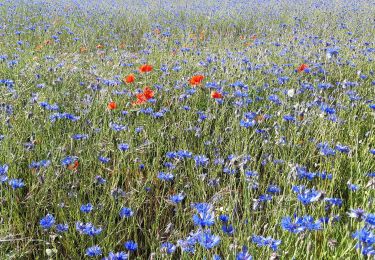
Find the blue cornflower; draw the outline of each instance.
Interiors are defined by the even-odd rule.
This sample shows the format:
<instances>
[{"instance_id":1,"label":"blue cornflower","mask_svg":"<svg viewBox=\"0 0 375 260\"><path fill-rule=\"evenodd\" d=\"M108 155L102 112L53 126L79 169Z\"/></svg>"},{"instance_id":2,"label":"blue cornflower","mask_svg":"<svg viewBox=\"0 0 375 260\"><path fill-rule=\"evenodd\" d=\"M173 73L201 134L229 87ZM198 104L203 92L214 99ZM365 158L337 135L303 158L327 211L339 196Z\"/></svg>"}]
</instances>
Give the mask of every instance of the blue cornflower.
<instances>
[{"instance_id":1,"label":"blue cornflower","mask_svg":"<svg viewBox=\"0 0 375 260\"><path fill-rule=\"evenodd\" d=\"M90 257L93 257L102 255L102 251L100 247L96 245L91 247L90 247L86 249L86 255Z\"/></svg>"},{"instance_id":2,"label":"blue cornflower","mask_svg":"<svg viewBox=\"0 0 375 260\"><path fill-rule=\"evenodd\" d=\"M342 199L336 198L325 198L324 201L325 201L331 206L336 206L341 207L342 205Z\"/></svg>"},{"instance_id":3,"label":"blue cornflower","mask_svg":"<svg viewBox=\"0 0 375 260\"><path fill-rule=\"evenodd\" d=\"M8 169L8 165L4 164L5 165L0 165L0 182L3 183L7 181L8 179L7 175Z\"/></svg>"},{"instance_id":4,"label":"blue cornflower","mask_svg":"<svg viewBox=\"0 0 375 260\"><path fill-rule=\"evenodd\" d=\"M279 186L275 185L269 185L267 189L268 194L269 193L276 194L281 192L281 190Z\"/></svg>"},{"instance_id":5,"label":"blue cornflower","mask_svg":"<svg viewBox=\"0 0 375 260\"><path fill-rule=\"evenodd\" d=\"M68 166L74 164L78 159L78 157L74 156L66 156L62 161L61 159L61 164L64 166Z\"/></svg>"},{"instance_id":6,"label":"blue cornflower","mask_svg":"<svg viewBox=\"0 0 375 260\"><path fill-rule=\"evenodd\" d=\"M117 253L110 252L108 256L103 259L104 260L127 260L128 258L128 254L122 251L121 252L117 252Z\"/></svg>"},{"instance_id":7,"label":"blue cornflower","mask_svg":"<svg viewBox=\"0 0 375 260\"><path fill-rule=\"evenodd\" d=\"M192 153L186 150L180 150L176 152L178 158L179 157L181 159L190 158L192 157Z\"/></svg>"},{"instance_id":8,"label":"blue cornflower","mask_svg":"<svg viewBox=\"0 0 375 260\"><path fill-rule=\"evenodd\" d=\"M270 95L268 98L268 100L278 105L282 104L281 103L281 102L278 96L276 95Z\"/></svg>"},{"instance_id":9,"label":"blue cornflower","mask_svg":"<svg viewBox=\"0 0 375 260\"><path fill-rule=\"evenodd\" d=\"M127 151L129 148L129 144L125 143L119 143L121 144L117 144L119 145L117 146L119 150L123 151Z\"/></svg>"},{"instance_id":10,"label":"blue cornflower","mask_svg":"<svg viewBox=\"0 0 375 260\"><path fill-rule=\"evenodd\" d=\"M109 162L110 162L110 158L104 157L103 156L99 156L98 158L100 162L104 163L105 164Z\"/></svg>"},{"instance_id":11,"label":"blue cornflower","mask_svg":"<svg viewBox=\"0 0 375 260\"><path fill-rule=\"evenodd\" d=\"M210 230L204 230L198 234L197 239L200 245L207 249L211 249L217 245L218 245L220 241L220 237L213 234L212 234Z\"/></svg>"},{"instance_id":12,"label":"blue cornflower","mask_svg":"<svg viewBox=\"0 0 375 260\"><path fill-rule=\"evenodd\" d=\"M76 222L76 230L81 234L85 234L90 236L94 236L100 234L102 232L102 228L96 228L92 223L88 222L89 223Z\"/></svg>"},{"instance_id":13,"label":"blue cornflower","mask_svg":"<svg viewBox=\"0 0 375 260\"><path fill-rule=\"evenodd\" d=\"M366 223L374 227L375 227L375 214L369 213L367 215L366 213L365 219L365 223Z\"/></svg>"},{"instance_id":14,"label":"blue cornflower","mask_svg":"<svg viewBox=\"0 0 375 260\"><path fill-rule=\"evenodd\" d=\"M357 208L359 209L350 209L350 212L347 213L349 217L354 218L361 220L365 217L365 211L363 209Z\"/></svg>"},{"instance_id":15,"label":"blue cornflower","mask_svg":"<svg viewBox=\"0 0 375 260\"><path fill-rule=\"evenodd\" d=\"M156 112L151 115L155 118L161 118L165 115L164 114L163 112Z\"/></svg>"},{"instance_id":16,"label":"blue cornflower","mask_svg":"<svg viewBox=\"0 0 375 260\"><path fill-rule=\"evenodd\" d=\"M326 173L327 172L323 172L319 173L315 173L317 174L315 175L323 180L327 180L325 179L329 180L332 180L332 174Z\"/></svg>"},{"instance_id":17,"label":"blue cornflower","mask_svg":"<svg viewBox=\"0 0 375 260\"><path fill-rule=\"evenodd\" d=\"M209 162L209 160L206 156L202 155L197 155L195 156L194 157L195 165L198 167L202 166L203 167L207 166Z\"/></svg>"},{"instance_id":18,"label":"blue cornflower","mask_svg":"<svg viewBox=\"0 0 375 260\"><path fill-rule=\"evenodd\" d=\"M10 184L12 188L15 189L24 187L25 185L22 179L10 179L9 182L9 186Z\"/></svg>"},{"instance_id":19,"label":"blue cornflower","mask_svg":"<svg viewBox=\"0 0 375 260\"><path fill-rule=\"evenodd\" d=\"M318 86L319 89L325 90L333 87L332 84L328 83L319 83Z\"/></svg>"},{"instance_id":20,"label":"blue cornflower","mask_svg":"<svg viewBox=\"0 0 375 260\"><path fill-rule=\"evenodd\" d=\"M43 161L35 162L33 161L29 166L30 169L39 169L43 167L44 167L44 168L49 166L50 164L50 160L41 160Z\"/></svg>"},{"instance_id":21,"label":"blue cornflower","mask_svg":"<svg viewBox=\"0 0 375 260\"><path fill-rule=\"evenodd\" d=\"M80 211L84 213L88 213L92 211L93 209L93 205L90 203L86 204L81 205L80 210Z\"/></svg>"},{"instance_id":22,"label":"blue cornflower","mask_svg":"<svg viewBox=\"0 0 375 260\"><path fill-rule=\"evenodd\" d=\"M347 146L342 145L338 144L335 146L335 150L336 150L342 153L348 154L350 152L350 148Z\"/></svg>"},{"instance_id":23,"label":"blue cornflower","mask_svg":"<svg viewBox=\"0 0 375 260\"><path fill-rule=\"evenodd\" d=\"M170 200L175 204L177 204L183 201L185 197L182 193L181 193L174 195L170 196Z\"/></svg>"},{"instance_id":24,"label":"blue cornflower","mask_svg":"<svg viewBox=\"0 0 375 260\"><path fill-rule=\"evenodd\" d=\"M211 205L207 203L197 203L192 206L197 210L197 214L193 215L193 220L194 224L200 226L205 227L212 226L214 223L214 218L215 216Z\"/></svg>"},{"instance_id":25,"label":"blue cornflower","mask_svg":"<svg viewBox=\"0 0 375 260\"><path fill-rule=\"evenodd\" d=\"M157 176L158 179L165 181L173 181L174 177L174 175L170 173L160 172L159 172Z\"/></svg>"},{"instance_id":26,"label":"blue cornflower","mask_svg":"<svg viewBox=\"0 0 375 260\"><path fill-rule=\"evenodd\" d=\"M363 228L359 230L358 230L354 233L353 233L352 237L358 240L356 247L361 250L362 254L366 256L367 255L375 255L375 247L374 249L375 241L375 235L372 231L371 229Z\"/></svg>"},{"instance_id":27,"label":"blue cornflower","mask_svg":"<svg viewBox=\"0 0 375 260\"><path fill-rule=\"evenodd\" d=\"M246 120L250 121L254 120L257 116L257 113L253 112L245 112L243 116L245 119Z\"/></svg>"},{"instance_id":28,"label":"blue cornflower","mask_svg":"<svg viewBox=\"0 0 375 260\"><path fill-rule=\"evenodd\" d=\"M337 47L329 47L331 48L327 48L326 51L326 55L328 59L332 58L333 57L337 57L339 53L339 50L341 50Z\"/></svg>"},{"instance_id":29,"label":"blue cornflower","mask_svg":"<svg viewBox=\"0 0 375 260\"><path fill-rule=\"evenodd\" d=\"M245 174L247 178L253 178L254 176L254 178L258 177L258 173L254 171L245 171Z\"/></svg>"},{"instance_id":30,"label":"blue cornflower","mask_svg":"<svg viewBox=\"0 0 375 260\"><path fill-rule=\"evenodd\" d=\"M286 115L282 117L284 118L283 119L286 121L293 121L291 122L295 121L295 117L291 115Z\"/></svg>"},{"instance_id":31,"label":"blue cornflower","mask_svg":"<svg viewBox=\"0 0 375 260\"><path fill-rule=\"evenodd\" d=\"M223 223L227 223L229 220L229 216L224 214L223 214L219 216L219 218Z\"/></svg>"},{"instance_id":32,"label":"blue cornflower","mask_svg":"<svg viewBox=\"0 0 375 260\"><path fill-rule=\"evenodd\" d=\"M166 162L162 165L169 169L174 169L177 167L171 162Z\"/></svg>"},{"instance_id":33,"label":"blue cornflower","mask_svg":"<svg viewBox=\"0 0 375 260\"><path fill-rule=\"evenodd\" d=\"M202 122L208 118L209 117L205 114L203 113L205 112L199 111L196 113L199 115L198 122Z\"/></svg>"},{"instance_id":34,"label":"blue cornflower","mask_svg":"<svg viewBox=\"0 0 375 260\"><path fill-rule=\"evenodd\" d=\"M331 115L335 114L336 112L337 111L333 108L328 106L329 105L324 104L322 106L321 104L320 110L325 113Z\"/></svg>"},{"instance_id":35,"label":"blue cornflower","mask_svg":"<svg viewBox=\"0 0 375 260\"><path fill-rule=\"evenodd\" d=\"M319 200L322 194L321 192L314 189L309 190L308 188L307 190L305 190L301 193L297 195L298 200L302 202L305 206L306 205Z\"/></svg>"},{"instance_id":36,"label":"blue cornflower","mask_svg":"<svg viewBox=\"0 0 375 260\"><path fill-rule=\"evenodd\" d=\"M330 147L329 146L327 143L319 143L317 146L320 151L320 154L326 156L334 156L336 154L335 150L334 150Z\"/></svg>"},{"instance_id":37,"label":"blue cornflower","mask_svg":"<svg viewBox=\"0 0 375 260\"><path fill-rule=\"evenodd\" d=\"M309 172L305 167L298 167L296 168L297 176L300 179L306 179L310 181L312 181L315 177L319 177L323 179L332 179L332 174L320 173Z\"/></svg>"},{"instance_id":38,"label":"blue cornflower","mask_svg":"<svg viewBox=\"0 0 375 260\"><path fill-rule=\"evenodd\" d=\"M48 214L40 220L40 225L41 225L43 229L48 229L52 227L55 222L55 218L50 214Z\"/></svg>"},{"instance_id":39,"label":"blue cornflower","mask_svg":"<svg viewBox=\"0 0 375 260\"><path fill-rule=\"evenodd\" d=\"M105 184L106 183L106 179L104 179L104 178L100 176L96 176L95 178L97 183L100 184Z\"/></svg>"},{"instance_id":40,"label":"blue cornflower","mask_svg":"<svg viewBox=\"0 0 375 260\"><path fill-rule=\"evenodd\" d=\"M289 77L285 76L281 76L283 77L278 77L278 82L281 86L282 85L288 82L289 81Z\"/></svg>"},{"instance_id":41,"label":"blue cornflower","mask_svg":"<svg viewBox=\"0 0 375 260\"><path fill-rule=\"evenodd\" d=\"M290 217L284 217L281 222L281 225L283 229L292 233L299 233L306 230L320 230L321 228L321 223L318 219L316 222L313 217L307 215L302 217L296 217L294 222L293 223Z\"/></svg>"},{"instance_id":42,"label":"blue cornflower","mask_svg":"<svg viewBox=\"0 0 375 260\"><path fill-rule=\"evenodd\" d=\"M273 195L265 194L261 194L258 199L258 201L263 202L271 201L273 197L271 196Z\"/></svg>"},{"instance_id":43,"label":"blue cornflower","mask_svg":"<svg viewBox=\"0 0 375 260\"><path fill-rule=\"evenodd\" d=\"M252 242L258 245L259 247L266 246L270 247L273 251L275 251L277 250L279 245L281 244L281 240L276 240L270 237L265 238L267 237L253 235L252 238Z\"/></svg>"},{"instance_id":44,"label":"blue cornflower","mask_svg":"<svg viewBox=\"0 0 375 260\"><path fill-rule=\"evenodd\" d=\"M355 184L349 183L348 184L349 191L350 190L354 192L358 190L359 190L359 186Z\"/></svg>"},{"instance_id":45,"label":"blue cornflower","mask_svg":"<svg viewBox=\"0 0 375 260\"><path fill-rule=\"evenodd\" d=\"M127 126L122 125L115 123L110 123L110 125L109 125L111 129L117 132L122 131L127 129Z\"/></svg>"},{"instance_id":46,"label":"blue cornflower","mask_svg":"<svg viewBox=\"0 0 375 260\"><path fill-rule=\"evenodd\" d=\"M88 135L86 134L75 134L70 137L74 140L84 140L88 139Z\"/></svg>"},{"instance_id":47,"label":"blue cornflower","mask_svg":"<svg viewBox=\"0 0 375 260\"><path fill-rule=\"evenodd\" d=\"M121 209L119 214L121 218L123 218L128 217L126 218L132 217L134 213L130 208L125 207L121 208Z\"/></svg>"},{"instance_id":48,"label":"blue cornflower","mask_svg":"<svg viewBox=\"0 0 375 260\"><path fill-rule=\"evenodd\" d=\"M125 246L126 250L131 251L136 251L138 247L137 243L132 240L130 240L124 243L124 248Z\"/></svg>"},{"instance_id":49,"label":"blue cornflower","mask_svg":"<svg viewBox=\"0 0 375 260\"><path fill-rule=\"evenodd\" d=\"M139 133L143 131L143 127L139 127L135 128L135 133Z\"/></svg>"},{"instance_id":50,"label":"blue cornflower","mask_svg":"<svg viewBox=\"0 0 375 260\"><path fill-rule=\"evenodd\" d=\"M236 174L237 170L236 172L236 169L228 168L230 167L225 167L223 170L223 172L229 175L233 175Z\"/></svg>"},{"instance_id":51,"label":"blue cornflower","mask_svg":"<svg viewBox=\"0 0 375 260\"><path fill-rule=\"evenodd\" d=\"M176 247L173 243L167 242L163 242L165 243L162 243L160 248L162 252L166 252L167 254L171 254L175 252L176 248Z\"/></svg>"},{"instance_id":52,"label":"blue cornflower","mask_svg":"<svg viewBox=\"0 0 375 260\"><path fill-rule=\"evenodd\" d=\"M254 127L256 123L256 121L254 120L243 119L245 120L240 120L240 126L243 127L247 128L252 127Z\"/></svg>"},{"instance_id":53,"label":"blue cornflower","mask_svg":"<svg viewBox=\"0 0 375 260\"><path fill-rule=\"evenodd\" d=\"M177 158L177 152L169 151L171 152L167 152L165 156L169 159L173 159Z\"/></svg>"},{"instance_id":54,"label":"blue cornflower","mask_svg":"<svg viewBox=\"0 0 375 260\"><path fill-rule=\"evenodd\" d=\"M222 225L222 231L227 234L230 235L232 235L234 233L234 229L232 225L231 224L227 225L229 224L226 224Z\"/></svg>"},{"instance_id":55,"label":"blue cornflower","mask_svg":"<svg viewBox=\"0 0 375 260\"><path fill-rule=\"evenodd\" d=\"M79 120L80 118L81 117L77 116L67 113L55 113L50 116L50 121L53 122L54 122L59 119L67 119L74 122Z\"/></svg>"},{"instance_id":56,"label":"blue cornflower","mask_svg":"<svg viewBox=\"0 0 375 260\"><path fill-rule=\"evenodd\" d=\"M186 239L182 239L177 241L178 246L181 248L182 252L191 253L192 255L195 251L195 245L197 242L197 234L190 234Z\"/></svg>"},{"instance_id":57,"label":"blue cornflower","mask_svg":"<svg viewBox=\"0 0 375 260\"><path fill-rule=\"evenodd\" d=\"M252 260L252 256L248 253L248 248L245 246L243 246L241 251L236 255L236 260Z\"/></svg>"},{"instance_id":58,"label":"blue cornflower","mask_svg":"<svg viewBox=\"0 0 375 260\"><path fill-rule=\"evenodd\" d=\"M57 224L56 227L56 231L59 233L61 233L65 232L69 229L69 225L67 224Z\"/></svg>"},{"instance_id":59,"label":"blue cornflower","mask_svg":"<svg viewBox=\"0 0 375 260\"><path fill-rule=\"evenodd\" d=\"M60 110L59 109L59 106L56 104L52 104L52 105L47 102L43 101L45 102L41 102L39 103L41 107L47 110L56 111ZM44 88L42 87L38 86L40 87L38 88Z\"/></svg>"}]
</instances>

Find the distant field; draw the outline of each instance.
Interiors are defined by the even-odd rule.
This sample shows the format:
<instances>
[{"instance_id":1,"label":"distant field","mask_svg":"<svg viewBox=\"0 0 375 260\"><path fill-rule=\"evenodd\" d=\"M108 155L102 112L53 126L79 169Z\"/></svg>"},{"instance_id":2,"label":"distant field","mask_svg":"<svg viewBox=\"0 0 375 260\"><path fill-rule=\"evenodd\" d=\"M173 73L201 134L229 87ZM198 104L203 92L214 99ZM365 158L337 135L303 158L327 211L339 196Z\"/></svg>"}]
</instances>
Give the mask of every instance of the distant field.
<instances>
[{"instance_id":1,"label":"distant field","mask_svg":"<svg viewBox=\"0 0 375 260\"><path fill-rule=\"evenodd\" d=\"M192 1L70 0L0 0L0 259L256 259L312 259L374 259L375 253L375 1L252 0Z\"/></svg>"}]
</instances>

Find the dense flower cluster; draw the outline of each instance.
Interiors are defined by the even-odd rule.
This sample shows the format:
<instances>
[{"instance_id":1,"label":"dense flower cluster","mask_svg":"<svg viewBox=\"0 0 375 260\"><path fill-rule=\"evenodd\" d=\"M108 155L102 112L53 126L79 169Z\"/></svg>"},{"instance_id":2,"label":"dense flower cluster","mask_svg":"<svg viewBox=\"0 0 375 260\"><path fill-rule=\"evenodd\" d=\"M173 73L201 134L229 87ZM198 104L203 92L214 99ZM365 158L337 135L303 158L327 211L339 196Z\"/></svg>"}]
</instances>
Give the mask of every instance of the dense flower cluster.
<instances>
[{"instance_id":1,"label":"dense flower cluster","mask_svg":"<svg viewBox=\"0 0 375 260\"><path fill-rule=\"evenodd\" d=\"M375 214L374 210L375 168L375 80L374 5L365 0L314 1L279 0L261 1L231 0L213 1L193 0L189 1L31 0L6 0L0 2L0 171L2 258L49 259L160 259L165 258L180 259L352 259L375 256Z\"/></svg>"}]
</instances>

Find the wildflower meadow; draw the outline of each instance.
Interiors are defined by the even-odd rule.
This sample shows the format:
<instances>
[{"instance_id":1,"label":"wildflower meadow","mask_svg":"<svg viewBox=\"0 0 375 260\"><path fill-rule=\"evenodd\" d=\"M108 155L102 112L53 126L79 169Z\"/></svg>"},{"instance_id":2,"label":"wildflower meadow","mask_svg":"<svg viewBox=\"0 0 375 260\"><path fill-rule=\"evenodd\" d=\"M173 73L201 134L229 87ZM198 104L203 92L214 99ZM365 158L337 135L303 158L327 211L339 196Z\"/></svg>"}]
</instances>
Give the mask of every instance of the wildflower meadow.
<instances>
[{"instance_id":1,"label":"wildflower meadow","mask_svg":"<svg viewBox=\"0 0 375 260\"><path fill-rule=\"evenodd\" d=\"M375 2L371 0L57 0L0 0L0 259L212 259L263 260L294 259L375 259Z\"/></svg>"}]
</instances>

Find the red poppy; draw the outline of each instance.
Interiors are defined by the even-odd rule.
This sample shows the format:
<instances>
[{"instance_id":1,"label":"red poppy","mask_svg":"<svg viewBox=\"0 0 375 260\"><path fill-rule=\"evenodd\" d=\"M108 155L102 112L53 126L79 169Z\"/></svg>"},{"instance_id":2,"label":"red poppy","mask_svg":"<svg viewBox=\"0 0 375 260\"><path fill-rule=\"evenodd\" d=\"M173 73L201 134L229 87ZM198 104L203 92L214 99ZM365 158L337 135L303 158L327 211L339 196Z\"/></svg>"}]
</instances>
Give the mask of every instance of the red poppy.
<instances>
[{"instance_id":1,"label":"red poppy","mask_svg":"<svg viewBox=\"0 0 375 260\"><path fill-rule=\"evenodd\" d=\"M151 88L147 87L145 87L143 91L143 93L147 100L153 98L154 96L154 92Z\"/></svg>"},{"instance_id":2,"label":"red poppy","mask_svg":"<svg viewBox=\"0 0 375 260\"><path fill-rule=\"evenodd\" d=\"M44 44L47 45L51 45L52 43L52 41L51 40L48 40L44 41Z\"/></svg>"},{"instance_id":3,"label":"red poppy","mask_svg":"<svg viewBox=\"0 0 375 260\"><path fill-rule=\"evenodd\" d=\"M136 105L137 105L145 103L148 100L154 97L154 92L151 88L147 87L146 86L143 90L143 92L136 95L137 100L131 104Z\"/></svg>"},{"instance_id":4,"label":"red poppy","mask_svg":"<svg viewBox=\"0 0 375 260\"><path fill-rule=\"evenodd\" d=\"M139 71L142 73L151 72L153 68L152 66L148 64L143 64L145 65L140 66Z\"/></svg>"},{"instance_id":5,"label":"red poppy","mask_svg":"<svg viewBox=\"0 0 375 260\"><path fill-rule=\"evenodd\" d=\"M192 86L195 86L200 84L204 78L204 76L202 75L197 75L193 76L190 80L191 81L189 81Z\"/></svg>"},{"instance_id":6,"label":"red poppy","mask_svg":"<svg viewBox=\"0 0 375 260\"><path fill-rule=\"evenodd\" d=\"M129 74L128 76L124 77L123 81L126 83L133 83L135 81L135 77L134 74Z\"/></svg>"},{"instance_id":7,"label":"red poppy","mask_svg":"<svg viewBox=\"0 0 375 260\"><path fill-rule=\"evenodd\" d=\"M211 98L218 99L222 98L223 96L220 92L216 91L212 91L211 94Z\"/></svg>"},{"instance_id":8,"label":"red poppy","mask_svg":"<svg viewBox=\"0 0 375 260\"><path fill-rule=\"evenodd\" d=\"M119 46L120 49L125 49L126 48L126 44L125 43L121 43Z\"/></svg>"},{"instance_id":9,"label":"red poppy","mask_svg":"<svg viewBox=\"0 0 375 260\"><path fill-rule=\"evenodd\" d=\"M87 52L87 48L83 46L81 47L80 48L80 52L82 53Z\"/></svg>"},{"instance_id":10,"label":"red poppy","mask_svg":"<svg viewBox=\"0 0 375 260\"><path fill-rule=\"evenodd\" d=\"M160 30L161 29L156 28L154 31L155 36L156 35L159 35L161 33Z\"/></svg>"},{"instance_id":11,"label":"red poppy","mask_svg":"<svg viewBox=\"0 0 375 260\"><path fill-rule=\"evenodd\" d=\"M136 95L137 100L136 101L131 104L133 105L139 105L144 103L148 100L147 99L144 94L145 93L141 93Z\"/></svg>"},{"instance_id":12,"label":"red poppy","mask_svg":"<svg viewBox=\"0 0 375 260\"><path fill-rule=\"evenodd\" d=\"M107 107L109 110L113 110L117 108L117 104L113 101L112 101L108 103Z\"/></svg>"},{"instance_id":13,"label":"red poppy","mask_svg":"<svg viewBox=\"0 0 375 260\"><path fill-rule=\"evenodd\" d=\"M78 168L79 164L78 160L75 160L77 161L73 161L75 162L69 165L68 164L68 168L67 166L68 170L76 170Z\"/></svg>"},{"instance_id":14,"label":"red poppy","mask_svg":"<svg viewBox=\"0 0 375 260\"><path fill-rule=\"evenodd\" d=\"M310 67L306 64L302 64L297 68L297 72L299 73L303 71L308 68Z\"/></svg>"}]
</instances>

